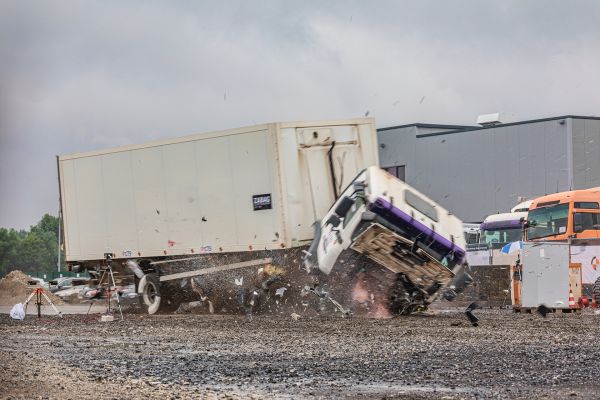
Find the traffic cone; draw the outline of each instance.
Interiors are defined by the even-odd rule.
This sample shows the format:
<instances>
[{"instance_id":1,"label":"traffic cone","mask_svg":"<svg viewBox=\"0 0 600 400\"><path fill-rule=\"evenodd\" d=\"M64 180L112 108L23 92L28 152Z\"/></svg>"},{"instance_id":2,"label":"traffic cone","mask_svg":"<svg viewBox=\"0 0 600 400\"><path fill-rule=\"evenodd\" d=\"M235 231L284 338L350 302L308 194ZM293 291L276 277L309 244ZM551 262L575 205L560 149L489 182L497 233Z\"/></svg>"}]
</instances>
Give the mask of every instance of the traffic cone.
<instances>
[{"instance_id":1,"label":"traffic cone","mask_svg":"<svg viewBox=\"0 0 600 400\"><path fill-rule=\"evenodd\" d=\"M571 289L570 288L569 297L569 308L577 308L577 306L575 302L573 293Z\"/></svg>"}]
</instances>

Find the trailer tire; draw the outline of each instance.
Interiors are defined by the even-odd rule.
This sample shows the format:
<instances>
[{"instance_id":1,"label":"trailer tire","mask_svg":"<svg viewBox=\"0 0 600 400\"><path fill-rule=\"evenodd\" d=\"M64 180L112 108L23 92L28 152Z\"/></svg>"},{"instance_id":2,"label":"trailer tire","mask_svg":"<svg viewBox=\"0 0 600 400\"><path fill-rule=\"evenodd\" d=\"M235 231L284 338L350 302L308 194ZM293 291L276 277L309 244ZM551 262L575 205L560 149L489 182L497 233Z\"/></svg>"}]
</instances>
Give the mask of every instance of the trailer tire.
<instances>
[{"instance_id":1,"label":"trailer tire","mask_svg":"<svg viewBox=\"0 0 600 400\"><path fill-rule=\"evenodd\" d=\"M593 290L592 295L593 295L595 299L597 304L600 303L600 276L595 282L593 286Z\"/></svg>"},{"instance_id":2,"label":"trailer tire","mask_svg":"<svg viewBox=\"0 0 600 400\"><path fill-rule=\"evenodd\" d=\"M158 275L154 273L151 273L146 275L141 279L140 284L141 286L140 291L142 295L142 299L144 304L147 308L147 312L151 315L157 313L159 310L161 302L160 283Z\"/></svg>"},{"instance_id":3,"label":"trailer tire","mask_svg":"<svg viewBox=\"0 0 600 400\"><path fill-rule=\"evenodd\" d=\"M180 304L169 299L161 288L160 279L156 273L148 273L140 281L140 290L143 303L147 308L148 314L152 315L158 313L168 313L177 310Z\"/></svg>"}]
</instances>

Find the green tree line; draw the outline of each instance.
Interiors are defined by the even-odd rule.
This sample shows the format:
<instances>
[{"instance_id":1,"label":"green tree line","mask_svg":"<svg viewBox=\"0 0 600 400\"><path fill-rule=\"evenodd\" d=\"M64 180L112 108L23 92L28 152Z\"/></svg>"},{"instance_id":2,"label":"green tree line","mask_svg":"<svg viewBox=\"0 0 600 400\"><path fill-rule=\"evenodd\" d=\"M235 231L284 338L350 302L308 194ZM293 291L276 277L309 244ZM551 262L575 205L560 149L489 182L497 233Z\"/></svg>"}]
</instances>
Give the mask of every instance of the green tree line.
<instances>
[{"instance_id":1,"label":"green tree line","mask_svg":"<svg viewBox=\"0 0 600 400\"><path fill-rule=\"evenodd\" d=\"M28 274L45 273L50 273L57 270L58 252L58 232L59 222L58 218L46 213L39 222L28 230L20 230L0 228L0 276L4 276L9 272L15 270L20 270ZM64 263L61 268L64 272Z\"/></svg>"}]
</instances>

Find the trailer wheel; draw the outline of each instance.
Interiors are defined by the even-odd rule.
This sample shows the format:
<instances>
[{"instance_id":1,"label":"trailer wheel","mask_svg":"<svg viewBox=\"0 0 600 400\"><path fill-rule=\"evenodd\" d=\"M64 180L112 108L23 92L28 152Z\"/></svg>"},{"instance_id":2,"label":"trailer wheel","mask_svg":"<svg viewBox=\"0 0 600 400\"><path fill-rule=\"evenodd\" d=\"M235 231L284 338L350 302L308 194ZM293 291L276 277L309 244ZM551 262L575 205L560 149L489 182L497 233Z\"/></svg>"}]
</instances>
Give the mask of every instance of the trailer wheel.
<instances>
[{"instance_id":1,"label":"trailer wheel","mask_svg":"<svg viewBox=\"0 0 600 400\"><path fill-rule=\"evenodd\" d=\"M158 275L155 273L151 273L145 275L140 281L140 290L142 294L142 300L147 309L148 314L152 315L158 313L167 313L175 311L179 307L179 303L172 301L162 293L160 281Z\"/></svg>"},{"instance_id":2,"label":"trailer wheel","mask_svg":"<svg viewBox=\"0 0 600 400\"><path fill-rule=\"evenodd\" d=\"M600 276L594 283L592 295L593 295L595 299L597 304L600 303Z\"/></svg>"},{"instance_id":3,"label":"trailer wheel","mask_svg":"<svg viewBox=\"0 0 600 400\"><path fill-rule=\"evenodd\" d=\"M156 273L151 273L145 275L140 281L142 297L143 303L147 306L147 310L148 314L155 314L159 310L161 301L160 282L158 277Z\"/></svg>"}]
</instances>

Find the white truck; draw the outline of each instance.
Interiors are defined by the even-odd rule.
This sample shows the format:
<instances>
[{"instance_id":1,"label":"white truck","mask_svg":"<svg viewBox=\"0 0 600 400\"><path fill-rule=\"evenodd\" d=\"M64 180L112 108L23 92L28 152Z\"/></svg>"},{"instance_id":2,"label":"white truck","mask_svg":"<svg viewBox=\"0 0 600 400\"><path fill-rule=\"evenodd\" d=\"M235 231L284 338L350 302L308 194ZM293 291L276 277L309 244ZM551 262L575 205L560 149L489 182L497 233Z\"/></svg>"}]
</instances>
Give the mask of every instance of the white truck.
<instances>
[{"instance_id":1,"label":"white truck","mask_svg":"<svg viewBox=\"0 0 600 400\"><path fill-rule=\"evenodd\" d=\"M442 295L450 301L472 280L463 269L466 255L462 221L448 211L405 183L379 168L372 166L361 172L345 190L323 219L315 227L315 237L304 259L307 269L330 274L342 252L348 248L361 253L371 260L395 273L400 284L398 293L390 293L392 312L399 314L408 314L428 305Z\"/></svg>"},{"instance_id":2,"label":"white truck","mask_svg":"<svg viewBox=\"0 0 600 400\"><path fill-rule=\"evenodd\" d=\"M110 264L121 284L133 283L149 313L172 310L191 297L221 297L223 305L234 297L241 306L253 307L261 291L268 292L273 282L287 282L286 289L294 290L293 282L302 280L308 275L301 269L302 253L313 238L313 222L326 216L331 206L359 172L378 163L375 120L367 118L333 121L272 123L84 153L58 156L61 214L66 262L72 271L88 270L97 278ZM435 250L422 245L450 233L459 240L463 236L443 229L445 219L440 219L436 233L420 235L413 249L420 261ZM214 309L221 310L226 306L214 304Z\"/></svg>"},{"instance_id":3,"label":"white truck","mask_svg":"<svg viewBox=\"0 0 600 400\"><path fill-rule=\"evenodd\" d=\"M498 265L512 265L516 260L519 254L515 253L506 254L502 251L503 247L509 243L518 242L523 240L523 225L527 219L529 206L531 205L531 200L520 203L511 209L512 212L492 214L486 217L479 227L479 235L480 239L478 244L468 245L467 260L471 266Z\"/></svg>"}]
</instances>

